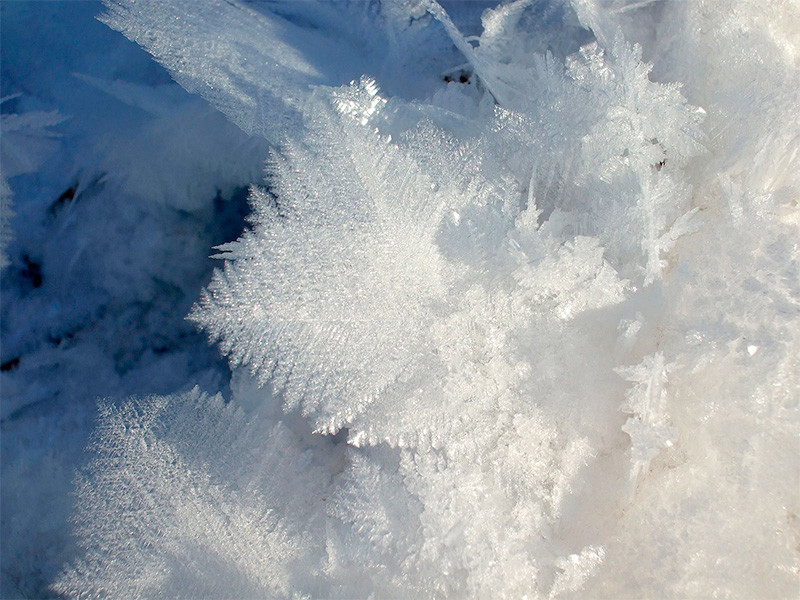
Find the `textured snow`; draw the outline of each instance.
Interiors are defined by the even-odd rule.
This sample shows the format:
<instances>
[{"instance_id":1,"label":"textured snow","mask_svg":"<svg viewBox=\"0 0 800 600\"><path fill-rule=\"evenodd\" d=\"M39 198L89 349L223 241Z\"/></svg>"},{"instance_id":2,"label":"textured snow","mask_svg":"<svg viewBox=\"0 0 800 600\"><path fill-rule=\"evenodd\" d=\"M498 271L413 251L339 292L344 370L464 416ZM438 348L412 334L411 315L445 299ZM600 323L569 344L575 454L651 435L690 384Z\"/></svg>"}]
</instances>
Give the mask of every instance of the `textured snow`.
<instances>
[{"instance_id":1,"label":"textured snow","mask_svg":"<svg viewBox=\"0 0 800 600\"><path fill-rule=\"evenodd\" d=\"M1 241L2 245L2 597L231 597L792 598L800 586L800 208L800 11L794 2L578 0L438 3L433 0L109 2L97 3L2 3Z\"/></svg>"}]
</instances>

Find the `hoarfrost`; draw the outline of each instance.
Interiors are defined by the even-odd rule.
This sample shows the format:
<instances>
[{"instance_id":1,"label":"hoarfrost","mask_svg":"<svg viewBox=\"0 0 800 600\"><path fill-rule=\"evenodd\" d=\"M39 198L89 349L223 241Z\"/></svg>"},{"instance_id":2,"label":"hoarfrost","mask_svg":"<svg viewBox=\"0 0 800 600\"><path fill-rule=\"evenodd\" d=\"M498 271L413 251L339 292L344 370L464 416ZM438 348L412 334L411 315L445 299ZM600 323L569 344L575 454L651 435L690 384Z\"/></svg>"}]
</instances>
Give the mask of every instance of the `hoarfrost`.
<instances>
[{"instance_id":1,"label":"hoarfrost","mask_svg":"<svg viewBox=\"0 0 800 600\"><path fill-rule=\"evenodd\" d=\"M251 224L238 240L217 247L224 262L189 317L218 342L239 379L229 403L196 392L102 409L98 453L79 483L79 530L87 555L65 572L55 588L67 594L356 597L445 596L468 597L789 596L796 592L800 468L796 448L800 306L797 203L796 55L791 37L757 19L745 26L737 14L720 21L689 3L573 2L552 26L570 39L557 46L527 40L540 32L537 3L518 0L483 13L483 35L464 35L443 2L386 2L352 26L334 17L323 2L255 7L242 3L110 3L106 22L145 46L188 90L199 92L244 130L275 143L263 186L251 188ZM411 38L454 47L468 60L412 102L380 90L358 53L312 25L328 20L343 31L360 31L366 46L391 38L385 61L407 77L413 68L401 60ZM698 72L679 45L693 48L709 70ZM752 49L728 59L716 50L725 45ZM790 6L775 4L775 15L797 16ZM773 97L754 89L762 83L776 88ZM671 13L688 26L684 32L670 24Z\"/></svg>"}]
</instances>

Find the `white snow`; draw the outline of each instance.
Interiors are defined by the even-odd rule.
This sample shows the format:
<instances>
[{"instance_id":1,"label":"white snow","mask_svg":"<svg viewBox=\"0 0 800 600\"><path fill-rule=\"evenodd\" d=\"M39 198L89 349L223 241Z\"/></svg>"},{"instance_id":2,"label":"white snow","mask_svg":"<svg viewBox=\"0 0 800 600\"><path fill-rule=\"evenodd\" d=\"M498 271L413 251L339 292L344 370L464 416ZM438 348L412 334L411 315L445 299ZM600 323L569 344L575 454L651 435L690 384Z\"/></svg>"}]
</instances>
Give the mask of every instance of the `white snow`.
<instances>
[{"instance_id":1,"label":"white snow","mask_svg":"<svg viewBox=\"0 0 800 600\"><path fill-rule=\"evenodd\" d=\"M104 3L1 3L2 151L0 164L2 515L0 535L2 597L182 597L791 598L800 588L800 123L800 8L792 1L509 0L505 2L217 0L143 2L108 0Z\"/></svg>"}]
</instances>

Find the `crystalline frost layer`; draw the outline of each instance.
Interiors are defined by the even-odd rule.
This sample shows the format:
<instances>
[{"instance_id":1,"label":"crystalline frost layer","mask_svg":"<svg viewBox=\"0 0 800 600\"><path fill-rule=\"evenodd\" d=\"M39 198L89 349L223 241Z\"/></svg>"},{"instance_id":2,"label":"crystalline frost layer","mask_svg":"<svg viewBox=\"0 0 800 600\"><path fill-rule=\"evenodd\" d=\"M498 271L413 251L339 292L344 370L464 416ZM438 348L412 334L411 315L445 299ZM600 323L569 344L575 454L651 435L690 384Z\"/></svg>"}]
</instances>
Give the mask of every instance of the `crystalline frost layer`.
<instances>
[{"instance_id":1,"label":"crystalline frost layer","mask_svg":"<svg viewBox=\"0 0 800 600\"><path fill-rule=\"evenodd\" d=\"M150 50L189 89L200 93L246 130L276 143L264 186L251 189L251 224L239 239L218 248L225 262L190 315L229 357L238 379L229 403L199 393L139 400L101 413L97 457L80 478L78 522L86 557L66 570L54 589L70 595L405 597L789 597L797 591L800 464L797 457L800 285L798 265L798 125L795 119L800 48L790 29L763 19L714 19L725 3L574 1L559 21L577 44L570 51L524 52L536 3L519 0L483 13L484 35L466 39L439 3L382 2L367 21L400 52L402 36L441 35L463 53L465 82L452 81L412 102L383 94L371 77L332 88L301 54L327 48L331 40L296 34L299 8L270 14L236 3L110 4L107 22ZM722 56L715 47L765 44L757 56ZM790 2L769 6L774 19L799 20ZM311 21L326 7L307 4ZM390 54L386 64L413 68ZM689 61L680 43L697 53ZM752 127L735 130L744 116Z\"/></svg>"}]
</instances>

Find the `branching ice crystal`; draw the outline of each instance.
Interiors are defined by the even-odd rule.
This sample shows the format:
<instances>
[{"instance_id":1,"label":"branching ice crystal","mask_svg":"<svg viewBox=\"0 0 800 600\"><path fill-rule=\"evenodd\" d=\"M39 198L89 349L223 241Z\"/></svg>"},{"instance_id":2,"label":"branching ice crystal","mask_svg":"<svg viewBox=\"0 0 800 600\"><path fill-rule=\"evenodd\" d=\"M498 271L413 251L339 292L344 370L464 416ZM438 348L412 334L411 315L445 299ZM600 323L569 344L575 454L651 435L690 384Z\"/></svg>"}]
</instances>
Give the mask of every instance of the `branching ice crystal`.
<instances>
[{"instance_id":1,"label":"branching ice crystal","mask_svg":"<svg viewBox=\"0 0 800 600\"><path fill-rule=\"evenodd\" d=\"M323 3L250 5L204 1L191 11L172 3L138 7L128 0L113 5L105 20L154 52L184 86L200 93L247 131L278 143L266 168L266 184L252 188L250 226L237 241L217 247L224 262L189 316L216 341L236 372L230 403L195 392L102 409L98 456L79 482L79 521L87 558L64 574L58 589L66 594L360 597L619 597L657 595L698 597L738 593L739 576L753 592L793 590L797 562L787 525L798 511L796 461L780 458L795 433L798 315L795 141L770 154L768 140L798 140L792 124L777 138L759 116L756 140L738 142L724 108L745 113L738 101L718 100L693 78L687 85L694 107L676 84L656 77L645 52L664 47L679 74L686 66L665 35L711 47L706 30L733 44L748 27L719 24L689 3L575 2L556 19L537 3L518 0L483 14L485 36L466 38L443 6L432 0L370 3L368 24L389 23L393 49L415 29L452 61L455 47L466 58L457 82L440 77L411 101L382 93L371 75L343 87L317 72L340 47L313 27L327 19L350 31ZM547 14L571 35L559 44L527 41ZM767 62L743 54L723 67L758 79ZM758 545L758 556L734 550L744 528ZM746 165L736 148L757 149L757 166ZM785 89L769 118L788 114ZM758 34L745 47L758 48L769 36ZM412 69L400 55L385 63ZM779 482L767 472L777 464L784 474ZM688 26L675 31L668 15Z\"/></svg>"},{"instance_id":2,"label":"branching ice crystal","mask_svg":"<svg viewBox=\"0 0 800 600\"><path fill-rule=\"evenodd\" d=\"M667 393L666 389L667 377L670 366L665 364L663 354L659 352L647 357L638 366L617 369L618 373L634 384L626 395L627 400L621 407L623 411L631 415L622 428L631 438L631 479L635 481L646 472L651 461L664 449L673 446L675 439L675 434L666 411L667 403Z\"/></svg>"}]
</instances>

